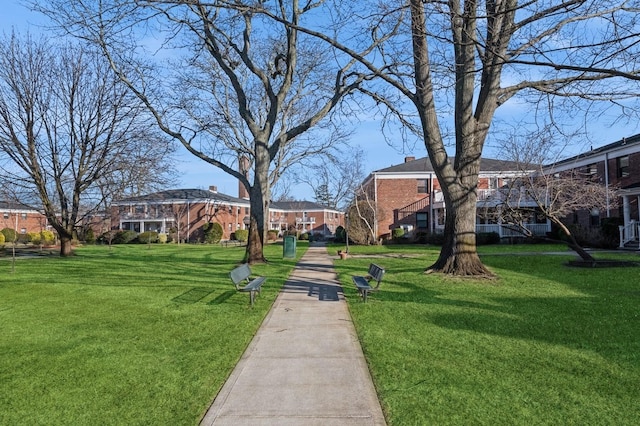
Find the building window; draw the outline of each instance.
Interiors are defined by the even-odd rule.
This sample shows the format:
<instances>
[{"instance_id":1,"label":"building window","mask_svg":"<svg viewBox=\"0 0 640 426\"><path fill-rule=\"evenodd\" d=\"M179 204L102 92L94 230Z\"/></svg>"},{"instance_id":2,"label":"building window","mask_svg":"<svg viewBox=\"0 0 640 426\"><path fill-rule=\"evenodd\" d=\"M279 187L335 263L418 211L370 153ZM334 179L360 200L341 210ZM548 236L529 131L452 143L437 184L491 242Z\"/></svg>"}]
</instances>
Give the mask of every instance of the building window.
<instances>
[{"instance_id":1,"label":"building window","mask_svg":"<svg viewBox=\"0 0 640 426\"><path fill-rule=\"evenodd\" d=\"M597 174L598 173L598 169L596 164L592 164L588 166L587 165L586 174L592 176Z\"/></svg>"},{"instance_id":2,"label":"building window","mask_svg":"<svg viewBox=\"0 0 640 426\"><path fill-rule=\"evenodd\" d=\"M623 157L618 157L617 160L617 176L621 178L622 177L628 177L629 175L629 159L628 155Z\"/></svg>"},{"instance_id":3,"label":"building window","mask_svg":"<svg viewBox=\"0 0 640 426\"><path fill-rule=\"evenodd\" d=\"M419 229L424 229L428 228L428 213L416 213L416 228Z\"/></svg>"},{"instance_id":4,"label":"building window","mask_svg":"<svg viewBox=\"0 0 640 426\"><path fill-rule=\"evenodd\" d=\"M3 215L4 219L9 219L9 213L5 212Z\"/></svg>"},{"instance_id":5,"label":"building window","mask_svg":"<svg viewBox=\"0 0 640 426\"><path fill-rule=\"evenodd\" d=\"M420 194L427 194L428 192L429 187L428 186L428 179L417 179L417 192Z\"/></svg>"},{"instance_id":6,"label":"building window","mask_svg":"<svg viewBox=\"0 0 640 426\"><path fill-rule=\"evenodd\" d=\"M21 219L26 220L27 218L27 213L22 213L21 215Z\"/></svg>"},{"instance_id":7,"label":"building window","mask_svg":"<svg viewBox=\"0 0 640 426\"><path fill-rule=\"evenodd\" d=\"M591 210L590 219L590 225L594 227L596 227L600 226L600 213L599 209L595 208Z\"/></svg>"}]
</instances>

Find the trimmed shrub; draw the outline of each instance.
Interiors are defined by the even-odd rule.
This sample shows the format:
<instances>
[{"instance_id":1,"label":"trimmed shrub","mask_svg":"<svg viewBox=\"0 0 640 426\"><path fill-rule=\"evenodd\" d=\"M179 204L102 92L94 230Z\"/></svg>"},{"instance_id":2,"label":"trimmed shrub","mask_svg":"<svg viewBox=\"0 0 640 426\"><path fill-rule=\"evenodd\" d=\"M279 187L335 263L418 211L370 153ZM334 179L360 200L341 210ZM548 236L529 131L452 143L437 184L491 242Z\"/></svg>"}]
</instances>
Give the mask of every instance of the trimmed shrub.
<instances>
[{"instance_id":1,"label":"trimmed shrub","mask_svg":"<svg viewBox=\"0 0 640 426\"><path fill-rule=\"evenodd\" d=\"M269 230L267 233L267 239L270 241L276 241L278 237L279 232L276 230Z\"/></svg>"},{"instance_id":2,"label":"trimmed shrub","mask_svg":"<svg viewBox=\"0 0 640 426\"><path fill-rule=\"evenodd\" d=\"M238 241L242 242L246 242L248 239L248 230L237 230L235 233L235 239Z\"/></svg>"},{"instance_id":3,"label":"trimmed shrub","mask_svg":"<svg viewBox=\"0 0 640 426\"><path fill-rule=\"evenodd\" d=\"M87 228L84 237L84 241L88 244L95 244L96 240L96 238L94 232L92 228Z\"/></svg>"},{"instance_id":4,"label":"trimmed shrub","mask_svg":"<svg viewBox=\"0 0 640 426\"><path fill-rule=\"evenodd\" d=\"M392 238L395 239L399 239L403 237L405 233L404 229L402 228L394 228L392 232Z\"/></svg>"},{"instance_id":5,"label":"trimmed shrub","mask_svg":"<svg viewBox=\"0 0 640 426\"><path fill-rule=\"evenodd\" d=\"M415 242L419 244L426 244L427 242L428 237L429 233L428 232L420 231L415 233Z\"/></svg>"},{"instance_id":6,"label":"trimmed shrub","mask_svg":"<svg viewBox=\"0 0 640 426\"><path fill-rule=\"evenodd\" d=\"M602 218L601 222L601 226L603 239L603 248L617 248L619 243L619 226L624 225L624 219L619 217L612 217L608 218Z\"/></svg>"},{"instance_id":7,"label":"trimmed shrub","mask_svg":"<svg viewBox=\"0 0 640 426\"><path fill-rule=\"evenodd\" d=\"M124 231L118 231L115 235L112 241L112 244L125 244L133 242L136 238L138 234L134 231L128 230Z\"/></svg>"},{"instance_id":8,"label":"trimmed shrub","mask_svg":"<svg viewBox=\"0 0 640 426\"><path fill-rule=\"evenodd\" d=\"M220 223L215 222L211 222L203 224L204 243L215 244L219 243L223 235L223 229Z\"/></svg>"},{"instance_id":9,"label":"trimmed shrub","mask_svg":"<svg viewBox=\"0 0 640 426\"><path fill-rule=\"evenodd\" d=\"M40 232L41 240L41 244L45 245L46 246L50 246L54 244L55 242L56 237L54 233L54 232L48 230L44 230Z\"/></svg>"},{"instance_id":10,"label":"trimmed shrub","mask_svg":"<svg viewBox=\"0 0 640 426\"><path fill-rule=\"evenodd\" d=\"M476 244L479 245L486 245L499 244L500 242L500 237L498 233L494 232L487 232L485 233L477 233L476 238Z\"/></svg>"},{"instance_id":11,"label":"trimmed shrub","mask_svg":"<svg viewBox=\"0 0 640 426\"><path fill-rule=\"evenodd\" d=\"M309 234L305 232L305 233L300 234L299 239L299 240L303 241L304 239L304 241L309 240Z\"/></svg>"},{"instance_id":12,"label":"trimmed shrub","mask_svg":"<svg viewBox=\"0 0 640 426\"><path fill-rule=\"evenodd\" d=\"M158 241L158 232L156 231L146 231L142 233L140 233L137 237L138 243L142 244L157 243Z\"/></svg>"},{"instance_id":13,"label":"trimmed shrub","mask_svg":"<svg viewBox=\"0 0 640 426\"><path fill-rule=\"evenodd\" d=\"M168 242L168 235L165 233L159 233L158 236L158 243L165 244Z\"/></svg>"},{"instance_id":14,"label":"trimmed shrub","mask_svg":"<svg viewBox=\"0 0 640 426\"><path fill-rule=\"evenodd\" d=\"M0 245L4 244L5 242L5 238L4 234L0 233Z\"/></svg>"},{"instance_id":15,"label":"trimmed shrub","mask_svg":"<svg viewBox=\"0 0 640 426\"><path fill-rule=\"evenodd\" d=\"M28 232L27 235L28 242L29 242L35 245L39 245L41 242L41 236L39 232Z\"/></svg>"},{"instance_id":16,"label":"trimmed shrub","mask_svg":"<svg viewBox=\"0 0 640 426\"><path fill-rule=\"evenodd\" d=\"M444 233L427 233L425 237L425 242L428 244L442 246L444 242Z\"/></svg>"},{"instance_id":17,"label":"trimmed shrub","mask_svg":"<svg viewBox=\"0 0 640 426\"><path fill-rule=\"evenodd\" d=\"M17 240L17 234L15 230L11 228L5 228L0 231L4 236L6 242L13 242Z\"/></svg>"},{"instance_id":18,"label":"trimmed shrub","mask_svg":"<svg viewBox=\"0 0 640 426\"><path fill-rule=\"evenodd\" d=\"M333 240L337 243L345 243L346 241L346 232L344 227L339 225L336 229L335 234L335 240Z\"/></svg>"}]
</instances>

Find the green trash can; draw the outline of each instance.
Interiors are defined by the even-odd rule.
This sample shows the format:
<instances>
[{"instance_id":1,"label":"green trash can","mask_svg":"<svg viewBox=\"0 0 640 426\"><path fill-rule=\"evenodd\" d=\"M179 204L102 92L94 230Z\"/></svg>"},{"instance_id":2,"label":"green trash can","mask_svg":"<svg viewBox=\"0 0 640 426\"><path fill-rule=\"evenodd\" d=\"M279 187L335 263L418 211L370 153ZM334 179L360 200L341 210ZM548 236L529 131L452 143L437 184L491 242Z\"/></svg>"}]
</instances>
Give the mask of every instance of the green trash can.
<instances>
[{"instance_id":1,"label":"green trash can","mask_svg":"<svg viewBox=\"0 0 640 426\"><path fill-rule=\"evenodd\" d=\"M295 258L296 256L296 237L294 236L285 236L284 238L283 251L283 257L286 258Z\"/></svg>"}]
</instances>

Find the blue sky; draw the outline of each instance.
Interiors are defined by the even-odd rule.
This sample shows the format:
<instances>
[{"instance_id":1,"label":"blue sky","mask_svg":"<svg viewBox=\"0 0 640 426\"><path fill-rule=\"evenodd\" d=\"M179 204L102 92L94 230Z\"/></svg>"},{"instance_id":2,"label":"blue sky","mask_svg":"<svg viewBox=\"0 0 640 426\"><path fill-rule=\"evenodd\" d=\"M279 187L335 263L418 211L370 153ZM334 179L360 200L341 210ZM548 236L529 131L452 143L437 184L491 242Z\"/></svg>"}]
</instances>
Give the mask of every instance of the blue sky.
<instances>
[{"instance_id":1,"label":"blue sky","mask_svg":"<svg viewBox=\"0 0 640 426\"><path fill-rule=\"evenodd\" d=\"M371 121L360 124L352 138L352 144L364 148L366 160L365 173L393 165L403 163L405 156L413 156L417 158L426 156L426 150L421 143L410 146L406 152L389 146L380 132L378 123ZM178 187L185 188L207 188L211 185L217 186L219 191L237 197L238 186L237 181L214 167L194 157L185 151L180 151L176 161L179 177ZM12 27L23 34L28 30L35 32L42 31L37 25L47 21L41 15L31 12L21 4L21 0L2 0L2 8L0 12L0 29L5 34L10 34ZM595 147L614 142L625 136L630 136L638 132L638 129L627 126L608 127L608 123L613 121L615 117L603 117L603 122L596 124L592 130L597 142L591 144ZM292 195L299 199L309 199L310 187L300 186L293 190ZM492 151L491 145L486 145L484 153L485 157L499 158L498 154ZM575 147L573 152L567 152L567 156L590 148L588 143L581 147Z\"/></svg>"},{"instance_id":2,"label":"blue sky","mask_svg":"<svg viewBox=\"0 0 640 426\"><path fill-rule=\"evenodd\" d=\"M179 173L179 188L207 188L211 185L218 186L218 191L237 197L238 185L236 180L206 163L181 150L176 162ZM426 148L417 144L415 152L403 153L389 146L378 130L380 126L376 123L363 123L353 139L354 145L367 146L365 152L367 163L366 172L402 163L406 155L419 157L426 156ZM2 0L2 8L0 12L0 29L5 34L9 34L12 28L22 33L27 31L38 32L43 29L37 25L47 21L42 16L22 6L20 0ZM309 199L310 188L306 186L295 187L292 195L300 199Z\"/></svg>"}]
</instances>

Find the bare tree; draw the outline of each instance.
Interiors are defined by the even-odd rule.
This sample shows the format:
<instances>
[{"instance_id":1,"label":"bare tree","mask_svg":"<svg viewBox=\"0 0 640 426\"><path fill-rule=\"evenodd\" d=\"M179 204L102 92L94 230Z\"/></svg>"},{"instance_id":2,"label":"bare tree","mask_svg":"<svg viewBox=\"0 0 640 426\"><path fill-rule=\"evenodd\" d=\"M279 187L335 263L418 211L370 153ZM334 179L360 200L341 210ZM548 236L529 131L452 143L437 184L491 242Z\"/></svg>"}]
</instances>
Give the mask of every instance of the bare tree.
<instances>
[{"instance_id":1,"label":"bare tree","mask_svg":"<svg viewBox=\"0 0 640 426\"><path fill-rule=\"evenodd\" d=\"M361 185L356 190L352 204L347 208L348 222L346 227L348 238L358 244L370 245L377 243L377 224L380 220L384 220L384 214L370 195Z\"/></svg>"},{"instance_id":2,"label":"bare tree","mask_svg":"<svg viewBox=\"0 0 640 426\"><path fill-rule=\"evenodd\" d=\"M351 203L360 183L364 179L363 162L364 152L359 148L350 148L316 158L306 159L301 163L301 167L295 172L295 179L300 183L306 184L313 190L316 202L335 209L345 209Z\"/></svg>"},{"instance_id":3,"label":"bare tree","mask_svg":"<svg viewBox=\"0 0 640 426\"><path fill-rule=\"evenodd\" d=\"M162 181L171 151L171 145L154 131L146 111L113 74L104 60L87 49L72 44L60 46L15 35L0 42L0 156L4 157L0 170L3 176L20 194L19 198L43 211L49 223L56 231L60 240L62 257L71 254L71 243L76 227L82 223L84 218L104 206L110 197L127 193L127 188L141 183L137 180L143 175L150 181ZM155 166L146 168L146 173L138 173L139 165L152 160Z\"/></svg>"},{"instance_id":4,"label":"bare tree","mask_svg":"<svg viewBox=\"0 0 640 426\"><path fill-rule=\"evenodd\" d=\"M585 262L595 262L594 258L580 245L565 222L568 216L581 211L603 211L617 207L617 187L605 186L598 174L592 174L590 170L570 169L559 170L555 161L562 151L557 145L551 128L546 127L524 138L509 138L501 143L502 153L520 169L520 177L512 180L492 197L483 201L486 215L521 232L524 237L535 237L526 224L538 217L544 217L559 228L566 238L567 245L579 255Z\"/></svg>"},{"instance_id":5,"label":"bare tree","mask_svg":"<svg viewBox=\"0 0 640 426\"><path fill-rule=\"evenodd\" d=\"M318 19L316 8L323 3L291 1L259 2L279 19L265 19L265 15L253 13L254 2L151 0L133 2L118 0L89 1L78 4L60 0L35 1L37 8L56 20L65 30L98 46L121 78L152 112L163 131L180 142L196 157L239 179L249 193L251 206L250 232L245 260L251 263L264 261L263 245L266 234L271 187L291 164L324 151L345 137L344 126L328 117L331 111L360 85L365 76L354 69L355 60L336 53L281 21L297 24ZM307 132L316 129L323 137L315 137ZM237 159L249 158L248 169Z\"/></svg>"},{"instance_id":6,"label":"bare tree","mask_svg":"<svg viewBox=\"0 0 640 426\"><path fill-rule=\"evenodd\" d=\"M362 13L355 16L352 25L366 25L361 32L377 38L384 34L381 29L396 26L406 31L400 31L368 56L360 55L356 46L360 39L342 37L338 31L330 33L318 27L305 27L295 22L289 22L292 27L313 35L356 59L412 104L420 122L417 126L403 104L374 86L369 92L381 105L385 105L408 128L422 135L430 159L443 192L446 207L445 240L438 259L426 270L465 275L491 275L477 256L475 226L478 176L482 152L499 107L514 112L521 108L532 124L543 122L556 124L559 134L563 124L572 127L584 125L604 109L615 108L622 114L637 114L638 85L640 68L637 61L640 11L634 2L591 0L543 0L529 1L507 0L467 0L463 1L400 0L387 2L359 3ZM455 158L450 158L446 149L448 141L455 145ZM563 114L572 118L562 122ZM453 127L453 135L448 132L449 126ZM582 112L582 120L574 120Z\"/></svg>"}]
</instances>

